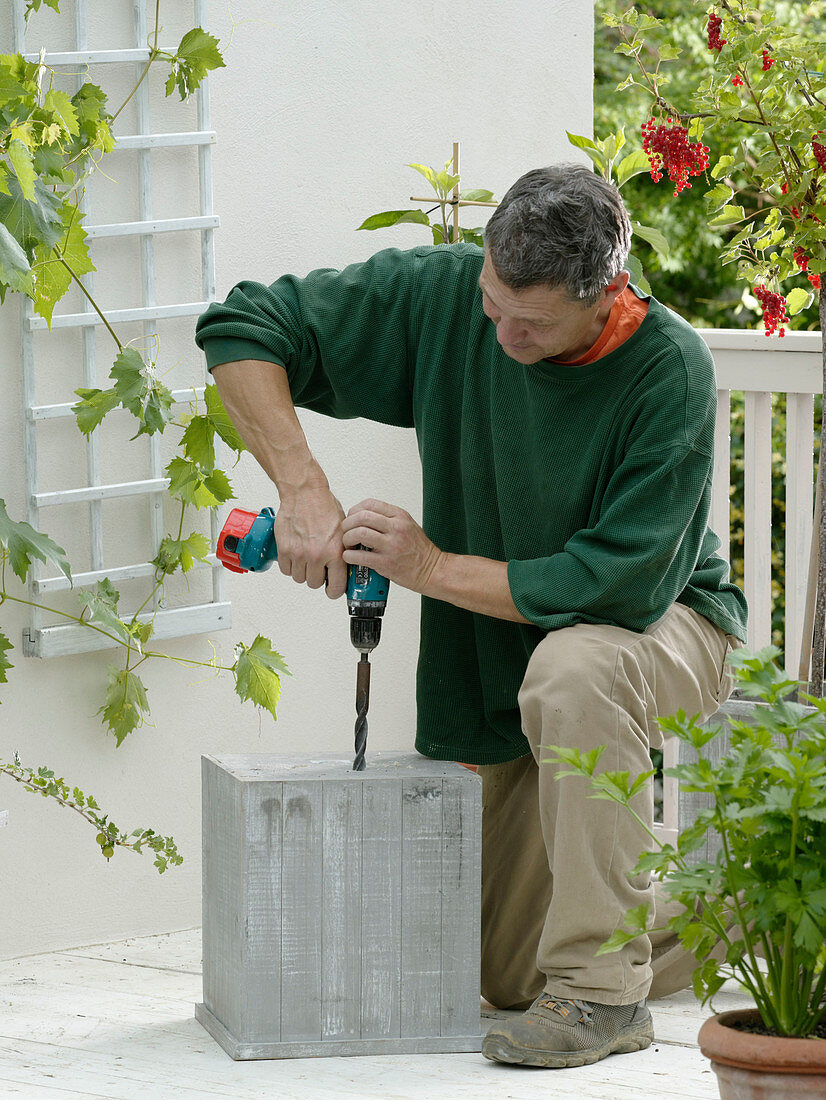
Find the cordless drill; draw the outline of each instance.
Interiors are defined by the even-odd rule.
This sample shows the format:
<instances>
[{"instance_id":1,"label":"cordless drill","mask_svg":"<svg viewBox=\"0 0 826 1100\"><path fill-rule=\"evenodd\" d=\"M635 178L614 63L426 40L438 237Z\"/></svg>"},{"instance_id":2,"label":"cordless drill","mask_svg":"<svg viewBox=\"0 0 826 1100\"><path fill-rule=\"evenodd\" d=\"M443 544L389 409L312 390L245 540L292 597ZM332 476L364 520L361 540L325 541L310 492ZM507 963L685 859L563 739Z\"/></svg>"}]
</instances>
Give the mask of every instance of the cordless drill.
<instances>
[{"instance_id":1,"label":"cordless drill","mask_svg":"<svg viewBox=\"0 0 826 1100\"><path fill-rule=\"evenodd\" d=\"M367 712L369 705L370 668L369 655L378 645L381 634L381 621L386 605L390 581L368 567L349 565L346 591L351 643L361 653L357 668L355 746L354 770L364 770L367 732ZM217 545L217 557L227 569L238 573L266 571L277 559L277 548L274 535L275 510L265 506L258 514L240 509L232 509L220 533Z\"/></svg>"}]
</instances>

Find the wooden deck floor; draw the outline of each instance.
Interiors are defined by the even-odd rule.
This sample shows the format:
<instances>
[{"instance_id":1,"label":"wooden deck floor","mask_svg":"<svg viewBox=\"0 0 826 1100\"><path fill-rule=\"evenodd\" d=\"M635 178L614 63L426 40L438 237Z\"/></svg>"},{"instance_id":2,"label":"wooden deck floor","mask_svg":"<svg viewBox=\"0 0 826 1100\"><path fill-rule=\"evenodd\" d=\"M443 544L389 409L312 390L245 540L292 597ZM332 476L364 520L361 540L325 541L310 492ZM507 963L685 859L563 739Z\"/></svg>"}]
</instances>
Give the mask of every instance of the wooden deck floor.
<instances>
[{"instance_id":1,"label":"wooden deck floor","mask_svg":"<svg viewBox=\"0 0 826 1100\"><path fill-rule=\"evenodd\" d=\"M696 1046L696 1034L705 1015L688 992L651 1004L658 1039L646 1052L612 1056L592 1066L568 1070L538 1070L497 1065L476 1054L425 1055L233 1062L193 1018L194 1004L201 999L199 929L171 934L147 937L0 962L0 1097L31 1100L144 1100L209 1097L309 1100L372 1098L383 1100L527 1100L552 1097L671 1100L717 1100L716 1078ZM717 1008L740 1007L747 999L735 990L724 989L716 1000Z\"/></svg>"}]
</instances>

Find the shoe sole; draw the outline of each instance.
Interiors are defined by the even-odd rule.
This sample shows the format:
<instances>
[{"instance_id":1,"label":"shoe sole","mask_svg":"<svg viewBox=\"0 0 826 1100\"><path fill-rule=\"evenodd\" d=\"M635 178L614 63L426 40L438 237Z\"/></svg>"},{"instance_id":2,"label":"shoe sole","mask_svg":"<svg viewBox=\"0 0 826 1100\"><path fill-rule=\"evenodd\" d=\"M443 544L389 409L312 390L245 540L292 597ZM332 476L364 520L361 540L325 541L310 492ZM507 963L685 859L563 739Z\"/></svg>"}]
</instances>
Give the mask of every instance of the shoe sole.
<instances>
[{"instance_id":1,"label":"shoe sole","mask_svg":"<svg viewBox=\"0 0 826 1100\"><path fill-rule=\"evenodd\" d=\"M602 1046L578 1051L562 1052L514 1046L503 1036L487 1036L483 1043L482 1054L491 1061L548 1068L571 1068L592 1064L614 1053L630 1053L647 1049L653 1040L653 1024L646 1028L637 1029L626 1035L620 1035Z\"/></svg>"}]
</instances>

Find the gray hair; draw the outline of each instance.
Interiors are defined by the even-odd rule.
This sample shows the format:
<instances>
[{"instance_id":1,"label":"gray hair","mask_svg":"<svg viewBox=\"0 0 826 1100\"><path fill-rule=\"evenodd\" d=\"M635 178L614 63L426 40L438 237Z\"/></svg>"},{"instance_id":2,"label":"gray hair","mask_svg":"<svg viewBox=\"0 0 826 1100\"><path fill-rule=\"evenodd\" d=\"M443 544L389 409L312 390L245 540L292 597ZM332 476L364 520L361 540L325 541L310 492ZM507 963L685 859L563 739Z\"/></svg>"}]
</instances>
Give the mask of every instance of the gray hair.
<instances>
[{"instance_id":1,"label":"gray hair","mask_svg":"<svg viewBox=\"0 0 826 1100\"><path fill-rule=\"evenodd\" d=\"M507 192L488 222L485 231L486 249L498 277L510 289L517 290L539 285L565 288L570 299L586 305L594 305L603 290L624 267L630 247L631 225L618 188L582 164L564 163L530 171L518 179Z\"/></svg>"}]
</instances>

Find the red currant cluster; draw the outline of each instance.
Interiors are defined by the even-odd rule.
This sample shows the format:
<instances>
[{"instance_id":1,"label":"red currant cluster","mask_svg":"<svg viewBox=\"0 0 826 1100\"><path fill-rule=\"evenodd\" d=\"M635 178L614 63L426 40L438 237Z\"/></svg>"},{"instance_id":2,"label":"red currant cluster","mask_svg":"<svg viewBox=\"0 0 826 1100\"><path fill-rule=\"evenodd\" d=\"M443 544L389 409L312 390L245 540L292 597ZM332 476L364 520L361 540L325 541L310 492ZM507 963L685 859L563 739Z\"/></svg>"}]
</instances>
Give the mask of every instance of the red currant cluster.
<instances>
[{"instance_id":1,"label":"red currant cluster","mask_svg":"<svg viewBox=\"0 0 826 1100\"><path fill-rule=\"evenodd\" d=\"M826 146L813 139L812 142L812 147L815 158L822 171L826 172Z\"/></svg>"},{"instance_id":2,"label":"red currant cluster","mask_svg":"<svg viewBox=\"0 0 826 1100\"><path fill-rule=\"evenodd\" d=\"M722 19L714 13L710 13L708 23L708 46L709 50L716 50L719 52L728 40L720 38L720 32L722 24Z\"/></svg>"},{"instance_id":3,"label":"red currant cluster","mask_svg":"<svg viewBox=\"0 0 826 1100\"><path fill-rule=\"evenodd\" d=\"M775 59L771 59L766 49L762 49L762 65L763 71L768 71L775 63Z\"/></svg>"},{"instance_id":4,"label":"red currant cluster","mask_svg":"<svg viewBox=\"0 0 826 1100\"><path fill-rule=\"evenodd\" d=\"M656 124L653 118L649 118L642 126L643 148L649 159L651 166L650 176L657 183L663 178L663 171L667 172L669 178L675 185L674 196L692 185L688 181L688 175L699 175L707 168L709 148L701 143L688 141L686 128L669 119L664 123Z\"/></svg>"},{"instance_id":5,"label":"red currant cluster","mask_svg":"<svg viewBox=\"0 0 826 1100\"><path fill-rule=\"evenodd\" d=\"M810 261L810 257L805 252L802 248L796 248L793 254L794 259L803 272L807 273L807 277L814 288L819 290L821 287L821 279L819 274L808 273L808 265Z\"/></svg>"},{"instance_id":6,"label":"red currant cluster","mask_svg":"<svg viewBox=\"0 0 826 1100\"><path fill-rule=\"evenodd\" d=\"M738 72L733 76L732 80L732 84L736 86L742 86L744 83L742 76Z\"/></svg>"},{"instance_id":7,"label":"red currant cluster","mask_svg":"<svg viewBox=\"0 0 826 1100\"><path fill-rule=\"evenodd\" d=\"M753 290L763 309L763 319L766 336L771 336L779 329L779 337L785 336L785 325L789 320L786 310L787 304L785 296L769 291L764 284L758 284Z\"/></svg>"}]
</instances>

